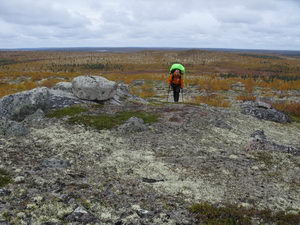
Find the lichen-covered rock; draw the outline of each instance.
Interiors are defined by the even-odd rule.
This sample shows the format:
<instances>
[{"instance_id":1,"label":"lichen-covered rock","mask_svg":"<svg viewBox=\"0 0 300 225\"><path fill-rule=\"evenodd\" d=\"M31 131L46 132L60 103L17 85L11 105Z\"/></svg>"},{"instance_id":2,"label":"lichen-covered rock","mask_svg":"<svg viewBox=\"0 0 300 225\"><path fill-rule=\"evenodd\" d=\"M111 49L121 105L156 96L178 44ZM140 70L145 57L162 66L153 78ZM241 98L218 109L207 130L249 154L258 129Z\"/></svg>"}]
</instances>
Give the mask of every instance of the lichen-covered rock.
<instances>
[{"instance_id":1,"label":"lichen-covered rock","mask_svg":"<svg viewBox=\"0 0 300 225\"><path fill-rule=\"evenodd\" d=\"M269 104L261 102L251 102L249 101L244 103L241 105L242 111L240 111L244 114L253 116L259 119L267 120L280 123L286 123L291 122L291 119L285 114L271 107Z\"/></svg>"},{"instance_id":2,"label":"lichen-covered rock","mask_svg":"<svg viewBox=\"0 0 300 225\"><path fill-rule=\"evenodd\" d=\"M83 102L83 101L75 97L73 94L57 90L50 89L45 87L37 88L27 91L25 91L3 97L0 101L0 117L3 117L18 121L24 120L27 116L35 113L39 109L44 110L48 110L54 108L60 108Z\"/></svg>"},{"instance_id":3,"label":"lichen-covered rock","mask_svg":"<svg viewBox=\"0 0 300 225\"><path fill-rule=\"evenodd\" d=\"M258 130L256 131L250 135L252 137L247 147L246 146L246 150L263 150L276 151L288 153L298 156L300 156L300 150L293 147L275 143L271 141L267 140L267 138L265 135L263 130Z\"/></svg>"},{"instance_id":4,"label":"lichen-covered rock","mask_svg":"<svg viewBox=\"0 0 300 225\"><path fill-rule=\"evenodd\" d=\"M90 100L97 100L101 101L111 99L116 94L117 90L117 85L115 82L107 80L106 78L98 76L80 76L75 78L74 78L72 82L72 90L74 95L81 99Z\"/></svg>"},{"instance_id":5,"label":"lichen-covered rock","mask_svg":"<svg viewBox=\"0 0 300 225\"><path fill-rule=\"evenodd\" d=\"M137 96L131 94L130 91L129 86L125 84L121 83L119 83L117 87L117 89L116 93L113 97L113 98L107 101L106 100L106 104L111 105L122 105L127 102L132 102L142 104L148 104L148 102L144 99Z\"/></svg>"},{"instance_id":6,"label":"lichen-covered rock","mask_svg":"<svg viewBox=\"0 0 300 225\"><path fill-rule=\"evenodd\" d=\"M29 130L21 123L4 118L1 118L0 121L0 135L11 136L23 136L29 133Z\"/></svg>"},{"instance_id":7,"label":"lichen-covered rock","mask_svg":"<svg viewBox=\"0 0 300 225\"><path fill-rule=\"evenodd\" d=\"M37 123L41 121L45 118L45 114L42 109L38 109L36 112L26 117L22 122L26 124L28 124Z\"/></svg>"},{"instance_id":8,"label":"lichen-covered rock","mask_svg":"<svg viewBox=\"0 0 300 225\"><path fill-rule=\"evenodd\" d=\"M10 95L6 96L1 99L0 100L0 116L9 118L15 120L19 121L23 120L26 116L32 114L38 109L46 109L48 105L49 95L49 93L48 88L44 87L40 88L36 88L29 91L25 91Z\"/></svg>"}]
</instances>

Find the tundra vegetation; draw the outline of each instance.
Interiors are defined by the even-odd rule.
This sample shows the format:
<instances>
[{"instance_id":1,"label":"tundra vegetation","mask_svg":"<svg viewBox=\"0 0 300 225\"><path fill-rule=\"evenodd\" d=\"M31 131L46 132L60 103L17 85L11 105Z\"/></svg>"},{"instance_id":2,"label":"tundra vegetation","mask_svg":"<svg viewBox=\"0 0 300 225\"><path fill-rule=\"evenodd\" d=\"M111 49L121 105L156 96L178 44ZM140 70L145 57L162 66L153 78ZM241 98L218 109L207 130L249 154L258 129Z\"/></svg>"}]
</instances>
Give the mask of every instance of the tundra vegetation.
<instances>
[{"instance_id":1,"label":"tundra vegetation","mask_svg":"<svg viewBox=\"0 0 300 225\"><path fill-rule=\"evenodd\" d=\"M235 107L246 101L263 100L273 107L290 115L296 123L300 121L300 56L265 53L249 53L195 50L175 51L148 51L120 53L98 52L30 51L0 51L0 97L41 86L51 87L62 81L70 82L73 78L82 75L99 75L111 80L128 84L132 93L153 102L149 107L162 106L167 101L168 87L166 82L168 77L168 68L174 63L182 63L186 68L185 80L184 103L212 105L218 107ZM46 128L45 132L33 130L39 136L50 142L50 151L58 151L64 143L72 149L78 146L65 137L67 132L83 142L92 158L102 158L94 149L108 148L107 152L114 152L110 160L97 164L104 175L111 167L117 172L122 169L113 166L119 163L126 165L124 157L130 159L141 175L144 170L159 173L167 170L170 181L142 178L142 182L155 184L158 189L176 193L177 189L184 189L186 184L172 184L178 174L177 168L166 169L166 165L153 160L154 156L165 157L167 162L178 162L184 158L180 155L188 154L189 148L177 153L171 144L173 141L162 135L161 126L155 124L162 117L166 119L165 129L176 123L186 123L190 128L184 127L184 133L189 132L183 137L175 133L176 140L190 142L203 146L207 143L207 149L196 154L204 154L202 163L197 163L195 168L201 170L204 176L210 177L209 173L205 173L206 154L212 154L219 149L221 144L226 144L229 149L234 147L239 148L244 142L251 126L264 127L265 123L247 120L241 115L232 118L234 124L249 130L237 134L239 129L234 130L219 117L223 109L214 109L215 115L211 115L199 108L195 109L190 106L170 104L160 114L131 110L119 111L113 114L98 113L104 105L100 104L94 108L77 105L50 112L45 116L64 120L69 124L75 124L74 129L65 131L63 126ZM229 204L220 205L207 202L197 202L188 208L199 224L243 224L299 224L300 215L299 211L275 211L251 208L244 202L244 206ZM292 173L292 169L299 167L296 160L292 158L281 159L282 155L263 151L251 153L248 159L253 165L249 170L249 164L242 168L248 173L266 173L267 179L282 179L278 175L280 170ZM156 133L153 140L143 139L143 134L130 136L132 147L146 140L140 152L124 150L120 147L129 143L111 139L104 129L114 128L132 117L142 118L146 124L154 124L151 128ZM235 160L242 165L244 161L240 160L234 153L228 155L228 161L221 160L216 162L229 166L219 172L217 168L209 166L210 170L230 176L231 162ZM2 167L0 171L0 189L18 181L11 178L13 173ZM218 194L221 190L196 182L196 185L191 187L192 193L203 193L199 189L206 187L208 193ZM290 140L297 141L295 129L282 124L285 134L275 131L273 135L290 136L286 133L291 132ZM100 210L87 199L77 199L87 209L91 209L95 212L105 211L104 208ZM87 190L93 186L99 190L105 187L87 184L79 187L73 182L69 189ZM191 159L190 154L182 164L182 174L188 173L188 166ZM290 188L294 187L299 188L299 179L292 180L288 177L282 181L291 183ZM155 151L161 142L161 137L166 148L153 153L147 148L152 145ZM126 185L120 185L123 189L117 190L115 196L127 196ZM97 132L88 129L84 132L89 134L86 141L80 125L96 128ZM207 127L201 140L189 137ZM183 122L182 115L187 115L191 118L198 118L199 125L189 120ZM222 139L222 134L227 140L214 143L216 135ZM143 217L147 217L149 212L135 209ZM93 135L96 145L92 148L89 135ZM135 172L125 167L127 171L123 173L129 176ZM85 174L77 173L69 176L83 178ZM269 131L278 127L267 122ZM73 210L65 209L68 213L61 210L62 218ZM34 144L38 147L46 143L35 140ZM88 156L78 155L79 163ZM30 145L25 143L24 151L30 151ZM209 121L215 123L214 128L208 127ZM108 188L102 192L109 193L114 191L113 186L111 192ZM59 202L52 208L58 208L63 203ZM194 159L202 160L201 156L195 155ZM102 142L108 142L107 147L101 146ZM34 207L26 205L28 211ZM196 181L187 180L189 185ZM168 142L172 151L168 152ZM139 168L139 162L145 163ZM174 206L165 204L165 208ZM239 140L238 135L245 135ZM235 177L241 172L234 172ZM7 212L7 217L14 218ZM182 147L186 144L180 142ZM220 154L227 153L222 150ZM129 182L125 176L124 181ZM47 135L54 136L50 139ZM153 144L154 139L158 144ZM59 214L55 211L53 215Z\"/></svg>"}]
</instances>

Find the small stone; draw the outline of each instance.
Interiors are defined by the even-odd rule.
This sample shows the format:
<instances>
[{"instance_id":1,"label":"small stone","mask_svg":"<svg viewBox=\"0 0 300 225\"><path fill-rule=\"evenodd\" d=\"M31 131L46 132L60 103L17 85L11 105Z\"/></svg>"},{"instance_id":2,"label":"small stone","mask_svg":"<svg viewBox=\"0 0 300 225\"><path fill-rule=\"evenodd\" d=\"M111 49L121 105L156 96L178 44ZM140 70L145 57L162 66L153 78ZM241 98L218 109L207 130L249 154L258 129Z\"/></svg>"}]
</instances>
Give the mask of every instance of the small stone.
<instances>
[{"instance_id":1,"label":"small stone","mask_svg":"<svg viewBox=\"0 0 300 225\"><path fill-rule=\"evenodd\" d=\"M26 218L26 214L23 212L19 212L19 214L18 212L16 216L19 218Z\"/></svg>"},{"instance_id":2,"label":"small stone","mask_svg":"<svg viewBox=\"0 0 300 225\"><path fill-rule=\"evenodd\" d=\"M43 197L41 196L37 196L33 198L33 202L34 201L37 203L39 203L43 201Z\"/></svg>"},{"instance_id":3,"label":"small stone","mask_svg":"<svg viewBox=\"0 0 300 225\"><path fill-rule=\"evenodd\" d=\"M25 181L25 177L23 176L18 176L14 178L14 182L18 184L19 183L23 183Z\"/></svg>"},{"instance_id":4,"label":"small stone","mask_svg":"<svg viewBox=\"0 0 300 225\"><path fill-rule=\"evenodd\" d=\"M239 205L245 208L251 208L251 204L243 202Z\"/></svg>"},{"instance_id":5,"label":"small stone","mask_svg":"<svg viewBox=\"0 0 300 225\"><path fill-rule=\"evenodd\" d=\"M139 217L143 218L147 218L152 217L154 216L154 212L146 210L140 209L142 210L138 210L137 213L139 216Z\"/></svg>"},{"instance_id":6,"label":"small stone","mask_svg":"<svg viewBox=\"0 0 300 225\"><path fill-rule=\"evenodd\" d=\"M72 222L89 223L93 223L98 221L98 220L95 216L88 212L85 208L81 207L77 207L71 214L66 217L66 219L68 222Z\"/></svg>"},{"instance_id":7,"label":"small stone","mask_svg":"<svg viewBox=\"0 0 300 225\"><path fill-rule=\"evenodd\" d=\"M28 203L30 204L27 204L26 208L29 209L33 209L37 208L37 205L33 203Z\"/></svg>"},{"instance_id":8,"label":"small stone","mask_svg":"<svg viewBox=\"0 0 300 225\"><path fill-rule=\"evenodd\" d=\"M2 188L4 189L0 189L0 196L7 196L11 194L11 191L7 189L6 189Z\"/></svg>"},{"instance_id":9,"label":"small stone","mask_svg":"<svg viewBox=\"0 0 300 225\"><path fill-rule=\"evenodd\" d=\"M236 155L233 154L228 157L231 159L236 159L240 158Z\"/></svg>"},{"instance_id":10,"label":"small stone","mask_svg":"<svg viewBox=\"0 0 300 225\"><path fill-rule=\"evenodd\" d=\"M259 167L258 166L254 166L250 168L253 170L259 170Z\"/></svg>"},{"instance_id":11,"label":"small stone","mask_svg":"<svg viewBox=\"0 0 300 225\"><path fill-rule=\"evenodd\" d=\"M123 124L118 127L118 131L124 132L126 133L141 132L149 129L148 128L144 123L144 120L140 118L134 117L132 117L129 119Z\"/></svg>"},{"instance_id":12,"label":"small stone","mask_svg":"<svg viewBox=\"0 0 300 225\"><path fill-rule=\"evenodd\" d=\"M49 158L51 159L46 159L42 161L42 166L48 168L65 168L70 167L70 162L65 160L53 158Z\"/></svg>"},{"instance_id":13,"label":"small stone","mask_svg":"<svg viewBox=\"0 0 300 225\"><path fill-rule=\"evenodd\" d=\"M15 171L16 173L20 173L22 170L18 168L19 169L15 169Z\"/></svg>"},{"instance_id":14,"label":"small stone","mask_svg":"<svg viewBox=\"0 0 300 225\"><path fill-rule=\"evenodd\" d=\"M222 173L226 175L230 175L230 172L228 170L224 169L223 168Z\"/></svg>"}]
</instances>

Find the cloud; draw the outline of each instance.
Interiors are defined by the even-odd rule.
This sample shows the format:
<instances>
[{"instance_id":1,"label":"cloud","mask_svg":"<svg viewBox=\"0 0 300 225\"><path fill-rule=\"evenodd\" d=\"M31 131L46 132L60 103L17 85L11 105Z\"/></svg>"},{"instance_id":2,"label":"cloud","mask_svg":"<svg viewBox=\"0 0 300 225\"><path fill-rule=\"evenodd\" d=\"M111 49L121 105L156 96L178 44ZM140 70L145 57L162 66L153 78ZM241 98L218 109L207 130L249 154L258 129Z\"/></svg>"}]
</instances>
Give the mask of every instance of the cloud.
<instances>
[{"instance_id":1,"label":"cloud","mask_svg":"<svg viewBox=\"0 0 300 225\"><path fill-rule=\"evenodd\" d=\"M153 46L180 47L216 47L239 48L265 48L300 49L300 30L298 25L300 18L299 12L300 6L299 2L295 0L282 1L278 0L246 0L242 1L236 0L221 1L217 0L188 0L184 1L174 0L163 1L159 0L104 0L100 1L94 0L42 0L38 1L32 0L11 0L1 2L0 15L0 24L1 28L0 39L0 47L55 46Z\"/></svg>"}]
</instances>

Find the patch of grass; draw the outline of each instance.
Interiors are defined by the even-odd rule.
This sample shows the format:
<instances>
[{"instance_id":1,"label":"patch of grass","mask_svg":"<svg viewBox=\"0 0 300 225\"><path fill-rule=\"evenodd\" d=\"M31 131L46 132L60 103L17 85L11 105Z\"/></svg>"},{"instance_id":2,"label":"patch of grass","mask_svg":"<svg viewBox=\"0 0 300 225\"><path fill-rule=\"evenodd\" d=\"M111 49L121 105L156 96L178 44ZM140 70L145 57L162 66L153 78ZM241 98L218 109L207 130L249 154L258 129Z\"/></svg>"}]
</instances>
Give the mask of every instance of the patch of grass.
<instances>
[{"instance_id":1,"label":"patch of grass","mask_svg":"<svg viewBox=\"0 0 300 225\"><path fill-rule=\"evenodd\" d=\"M2 169L0 169L0 188L1 188L12 182L12 179L10 175L6 170Z\"/></svg>"},{"instance_id":2,"label":"patch of grass","mask_svg":"<svg viewBox=\"0 0 300 225\"><path fill-rule=\"evenodd\" d=\"M239 95L241 96L237 96L236 99L237 100L244 101L242 102L249 101L255 101L256 99L256 97L252 95Z\"/></svg>"},{"instance_id":3,"label":"patch of grass","mask_svg":"<svg viewBox=\"0 0 300 225\"><path fill-rule=\"evenodd\" d=\"M120 112L114 115L109 115L105 114L101 115L80 115L72 117L68 120L69 123L74 124L84 124L85 126L92 127L99 130L106 129L110 129L125 122L127 120L132 117L137 117L143 119L145 123L150 123L157 122L158 120L158 115L154 114L136 111L123 111L125 112Z\"/></svg>"},{"instance_id":4,"label":"patch of grass","mask_svg":"<svg viewBox=\"0 0 300 225\"><path fill-rule=\"evenodd\" d=\"M87 112L88 110L89 109L78 106L71 106L69 107L68 107L56 110L49 113L46 116L50 118L62 118L68 116L74 116L83 112Z\"/></svg>"},{"instance_id":5,"label":"patch of grass","mask_svg":"<svg viewBox=\"0 0 300 225\"><path fill-rule=\"evenodd\" d=\"M282 211L273 213L269 210L257 210L253 208L249 209L235 205L227 205L222 207L218 207L206 202L202 203L198 203L191 206L190 210L199 221L199 224L210 225L251 225L253 219L259 219L260 224L268 224L270 223L276 225L298 225L300 220L300 213L296 214L288 214Z\"/></svg>"}]
</instances>

